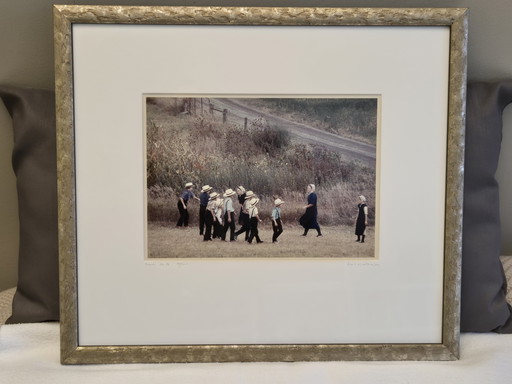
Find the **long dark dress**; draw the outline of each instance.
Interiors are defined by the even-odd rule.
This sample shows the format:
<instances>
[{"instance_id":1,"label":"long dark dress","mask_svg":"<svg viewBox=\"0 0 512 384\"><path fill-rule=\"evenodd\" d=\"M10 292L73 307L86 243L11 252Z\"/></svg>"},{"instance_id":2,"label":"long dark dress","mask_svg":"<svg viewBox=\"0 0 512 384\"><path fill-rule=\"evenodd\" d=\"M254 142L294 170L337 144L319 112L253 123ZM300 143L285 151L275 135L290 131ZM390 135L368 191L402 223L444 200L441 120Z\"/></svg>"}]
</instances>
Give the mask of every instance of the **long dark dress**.
<instances>
[{"instance_id":1,"label":"long dark dress","mask_svg":"<svg viewBox=\"0 0 512 384\"><path fill-rule=\"evenodd\" d=\"M302 216L299 221L300 225L304 227L304 229L315 229L319 230L320 227L317 221L317 213L318 215L317 206L317 194L313 192L308 195L307 204L313 206L306 208L305 212Z\"/></svg>"},{"instance_id":2,"label":"long dark dress","mask_svg":"<svg viewBox=\"0 0 512 384\"><path fill-rule=\"evenodd\" d=\"M238 200L240 205L241 205L239 217L239 223L240 225L244 225L245 220L246 221L244 217L243 219L243 215L248 215L245 213L243 213L243 205L245 201L246 193L244 192L243 194L239 195L238 196Z\"/></svg>"},{"instance_id":3,"label":"long dark dress","mask_svg":"<svg viewBox=\"0 0 512 384\"><path fill-rule=\"evenodd\" d=\"M358 203L358 215L356 221L355 235L359 236L365 234L366 227L365 220L365 214L364 210L366 206L368 205L364 203L360 203L359 205Z\"/></svg>"}]
</instances>

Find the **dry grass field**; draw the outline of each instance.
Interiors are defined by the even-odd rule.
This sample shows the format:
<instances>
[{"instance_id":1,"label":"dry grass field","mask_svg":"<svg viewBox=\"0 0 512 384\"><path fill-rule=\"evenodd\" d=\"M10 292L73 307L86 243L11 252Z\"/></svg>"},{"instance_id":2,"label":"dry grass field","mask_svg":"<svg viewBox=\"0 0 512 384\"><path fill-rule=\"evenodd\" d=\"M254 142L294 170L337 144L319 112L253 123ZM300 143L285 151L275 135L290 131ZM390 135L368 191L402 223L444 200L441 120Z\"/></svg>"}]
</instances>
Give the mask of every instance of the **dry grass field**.
<instances>
[{"instance_id":1,"label":"dry grass field","mask_svg":"<svg viewBox=\"0 0 512 384\"><path fill-rule=\"evenodd\" d=\"M284 231L279 238L279 243L273 245L271 224L263 222L259 227L259 236L265 242L258 244L245 242L242 234L235 242L216 240L205 242L199 234L198 226L178 229L173 223L167 226L153 223L148 224L148 240L149 258L294 258L303 258L307 257L316 258L375 258L375 236L373 228L368 228L366 242L363 244L355 242L354 228L347 226L336 226L322 227L323 236L318 238L315 230L310 230L307 237L302 236L303 228L299 226L284 226Z\"/></svg>"}]
</instances>

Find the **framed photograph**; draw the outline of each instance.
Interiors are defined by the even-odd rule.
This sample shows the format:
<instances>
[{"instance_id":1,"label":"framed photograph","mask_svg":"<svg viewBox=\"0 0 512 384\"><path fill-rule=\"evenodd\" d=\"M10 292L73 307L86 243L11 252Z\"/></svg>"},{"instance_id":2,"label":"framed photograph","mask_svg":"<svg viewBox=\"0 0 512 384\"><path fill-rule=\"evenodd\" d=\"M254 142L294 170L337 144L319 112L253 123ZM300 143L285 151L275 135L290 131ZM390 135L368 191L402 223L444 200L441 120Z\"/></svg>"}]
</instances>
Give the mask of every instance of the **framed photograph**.
<instances>
[{"instance_id":1,"label":"framed photograph","mask_svg":"<svg viewBox=\"0 0 512 384\"><path fill-rule=\"evenodd\" d=\"M323 258L372 259L379 258L374 246L377 232L375 206L368 203L376 197L376 157L380 99L379 95L294 97L276 95L264 97L234 96L180 97L173 95L145 95L147 218L147 260L172 258L241 258L258 258L309 257L318 252ZM259 219L257 233L251 230L251 217L256 209ZM261 243L268 239L268 245L256 247L247 252L246 243ZM313 199L318 200L319 196L326 200L313 207L305 208ZM220 244L208 245L203 242L224 239ZM322 237L321 243L310 240L311 236ZM287 235L280 237L286 222ZM280 241L289 238L293 228L293 241Z\"/></svg>"},{"instance_id":2,"label":"framed photograph","mask_svg":"<svg viewBox=\"0 0 512 384\"><path fill-rule=\"evenodd\" d=\"M459 328L467 29L467 10L456 8L413 9L71 6L54 6L56 71L61 319L61 363L70 364L170 362L318 361L339 360L453 360L459 357Z\"/></svg>"}]
</instances>

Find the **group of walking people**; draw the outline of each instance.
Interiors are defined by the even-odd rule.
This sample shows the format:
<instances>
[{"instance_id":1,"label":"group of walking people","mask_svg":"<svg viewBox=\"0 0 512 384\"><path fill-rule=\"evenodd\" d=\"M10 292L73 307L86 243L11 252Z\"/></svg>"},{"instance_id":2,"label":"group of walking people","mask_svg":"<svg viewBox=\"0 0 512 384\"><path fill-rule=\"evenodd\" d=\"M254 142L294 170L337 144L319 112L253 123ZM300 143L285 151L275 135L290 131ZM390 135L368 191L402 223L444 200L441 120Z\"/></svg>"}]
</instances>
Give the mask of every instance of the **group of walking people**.
<instances>
[{"instance_id":1,"label":"group of walking people","mask_svg":"<svg viewBox=\"0 0 512 384\"><path fill-rule=\"evenodd\" d=\"M238 236L243 235L245 240L250 244L255 240L257 244L264 242L259 238L258 224L262 222L259 213L258 205L260 200L252 190L246 191L243 186L239 186L234 190L229 188L221 194L213 191L213 187L206 185L202 186L199 198L192 193L193 183L187 183L178 201L178 208L180 215L176 227L187 227L189 216L187 207L189 199L195 199L199 201L199 232L205 242L217 239L226 240L229 230L229 241L236 241ZM272 213L272 221L273 233L272 242L276 243L283 230L281 219L281 205L285 202L276 197ZM236 195L240 207L240 211L238 216L239 230L236 230L236 217L233 199Z\"/></svg>"},{"instance_id":2,"label":"group of walking people","mask_svg":"<svg viewBox=\"0 0 512 384\"><path fill-rule=\"evenodd\" d=\"M176 227L187 227L189 219L188 202L192 199L199 200L199 232L205 242L214 239L220 239L225 241L229 230L229 241L236 241L239 236L243 235L245 240L250 244L255 240L257 244L264 242L259 238L258 224L262 222L259 213L258 205L260 200L252 190L246 190L243 186L239 186L234 190L229 188L222 193L214 192L212 187L206 184L202 187L199 197L195 196L192 190L194 185L190 182L185 184L185 188L179 198L177 204L180 215ZM318 222L317 197L314 184L309 184L306 189L307 203L304 207L305 211L299 220L300 225L304 228L303 236L307 236L310 229L316 229L318 238L322 236L321 228ZM360 195L358 205L358 214L355 225L355 234L358 242L364 243L366 231L368 224L368 209L365 196ZM278 239L283 231L281 215L281 205L285 202L279 198L275 198L271 215L273 234L271 243L278 243ZM240 208L238 220L240 228L236 231L236 218L233 200L236 195Z\"/></svg>"}]
</instances>

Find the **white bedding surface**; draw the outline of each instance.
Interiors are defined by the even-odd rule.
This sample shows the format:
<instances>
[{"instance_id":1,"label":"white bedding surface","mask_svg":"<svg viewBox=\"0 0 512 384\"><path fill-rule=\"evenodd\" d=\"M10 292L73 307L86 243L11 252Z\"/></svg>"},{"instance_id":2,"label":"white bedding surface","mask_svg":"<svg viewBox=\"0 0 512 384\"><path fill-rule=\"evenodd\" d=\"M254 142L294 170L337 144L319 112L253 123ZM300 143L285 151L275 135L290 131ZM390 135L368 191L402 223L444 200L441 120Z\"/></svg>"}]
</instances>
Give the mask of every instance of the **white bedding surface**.
<instances>
[{"instance_id":1,"label":"white bedding surface","mask_svg":"<svg viewBox=\"0 0 512 384\"><path fill-rule=\"evenodd\" d=\"M459 384L512 383L512 335L501 335L492 333L480 334L461 334L461 360L451 362L348 362L296 363L243 363L173 364L138 364L116 365L74 366L61 366L59 360L59 323L36 323L34 324L4 325L0 326L0 383L11 384L25 383L52 384L63 384L86 383L104 384L121 383L125 384L138 383L164 384L175 383L183 384L204 383L218 384L241 383L248 384L311 383L315 384L326 383L395 383L433 384L455 383Z\"/></svg>"}]
</instances>

